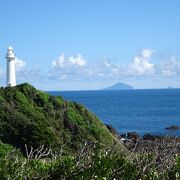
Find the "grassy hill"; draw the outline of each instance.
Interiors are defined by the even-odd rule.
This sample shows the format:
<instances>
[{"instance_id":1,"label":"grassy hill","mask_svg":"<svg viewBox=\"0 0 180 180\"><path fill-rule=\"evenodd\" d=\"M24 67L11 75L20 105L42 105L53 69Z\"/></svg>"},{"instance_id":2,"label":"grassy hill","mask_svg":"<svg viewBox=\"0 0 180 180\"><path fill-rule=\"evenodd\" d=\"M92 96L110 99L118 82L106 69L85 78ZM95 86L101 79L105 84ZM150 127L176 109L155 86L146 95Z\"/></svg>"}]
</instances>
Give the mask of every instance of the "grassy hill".
<instances>
[{"instance_id":1,"label":"grassy hill","mask_svg":"<svg viewBox=\"0 0 180 180\"><path fill-rule=\"evenodd\" d=\"M41 91L37 90L29 84L22 84L15 87L7 88L0 88L0 179L6 180L13 179L51 179L55 180L64 179L85 179L89 180L96 179L120 179L124 180L135 179L157 179L180 180L180 153L174 154L172 150L168 155L169 149L175 149L163 143L167 140L165 138L162 143L152 142L152 150L148 152L145 148L135 153L136 145L131 152L125 150L119 140L116 131L109 125L105 126L97 117L83 106L76 103L66 101L61 97L55 97ZM178 144L170 141L172 147L177 147ZM59 150L63 147L63 153ZM115 142L117 146L113 146ZM25 147L28 149L26 152Z\"/></svg>"},{"instance_id":2,"label":"grassy hill","mask_svg":"<svg viewBox=\"0 0 180 180\"><path fill-rule=\"evenodd\" d=\"M25 143L36 148L42 145L56 149L60 148L63 144L65 151L76 151L85 141L90 142L98 143L107 145L111 145L117 141L103 124L94 114L89 111L83 106L79 104L73 102L69 102L65 100L61 97L55 97L41 91L37 90L32 86L26 83L14 87L0 88L0 139L2 142L10 144L24 151Z\"/></svg>"}]
</instances>

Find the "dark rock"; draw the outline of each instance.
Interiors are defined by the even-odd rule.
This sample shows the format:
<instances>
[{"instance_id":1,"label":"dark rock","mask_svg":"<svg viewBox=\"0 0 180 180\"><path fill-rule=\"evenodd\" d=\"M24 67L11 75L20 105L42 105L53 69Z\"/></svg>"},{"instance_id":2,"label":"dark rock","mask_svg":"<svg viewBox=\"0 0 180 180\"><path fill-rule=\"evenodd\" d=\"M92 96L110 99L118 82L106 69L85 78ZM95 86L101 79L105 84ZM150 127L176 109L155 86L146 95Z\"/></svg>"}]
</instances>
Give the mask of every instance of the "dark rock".
<instances>
[{"instance_id":1,"label":"dark rock","mask_svg":"<svg viewBox=\"0 0 180 180\"><path fill-rule=\"evenodd\" d=\"M180 130L180 126L173 125L168 127L164 128L167 130L177 131L175 130Z\"/></svg>"},{"instance_id":2,"label":"dark rock","mask_svg":"<svg viewBox=\"0 0 180 180\"><path fill-rule=\"evenodd\" d=\"M113 126L109 124L105 124L105 125L109 131L110 131L112 135L120 139L122 137L120 135Z\"/></svg>"},{"instance_id":3,"label":"dark rock","mask_svg":"<svg viewBox=\"0 0 180 180\"><path fill-rule=\"evenodd\" d=\"M154 135L147 133L145 135L144 133L143 140L149 140L153 141L157 140L161 140L165 137L164 136L158 135Z\"/></svg>"},{"instance_id":4,"label":"dark rock","mask_svg":"<svg viewBox=\"0 0 180 180\"><path fill-rule=\"evenodd\" d=\"M127 134L127 138L132 140L135 141L139 140L140 138L140 136L135 132L128 132Z\"/></svg>"},{"instance_id":5,"label":"dark rock","mask_svg":"<svg viewBox=\"0 0 180 180\"><path fill-rule=\"evenodd\" d=\"M121 134L119 135L123 138L127 138L127 134Z\"/></svg>"},{"instance_id":6,"label":"dark rock","mask_svg":"<svg viewBox=\"0 0 180 180\"><path fill-rule=\"evenodd\" d=\"M156 136L152 135L153 134L146 133L145 135L144 133L143 140L149 140L153 141L156 140Z\"/></svg>"}]
</instances>

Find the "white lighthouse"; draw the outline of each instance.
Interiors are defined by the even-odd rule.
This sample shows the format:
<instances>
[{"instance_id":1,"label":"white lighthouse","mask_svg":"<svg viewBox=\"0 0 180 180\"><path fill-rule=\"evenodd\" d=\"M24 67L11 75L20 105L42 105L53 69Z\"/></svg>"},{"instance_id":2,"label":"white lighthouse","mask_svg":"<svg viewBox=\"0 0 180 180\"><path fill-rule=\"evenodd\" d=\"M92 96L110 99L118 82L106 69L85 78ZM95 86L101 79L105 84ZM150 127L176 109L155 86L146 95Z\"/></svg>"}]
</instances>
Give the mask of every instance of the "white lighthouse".
<instances>
[{"instance_id":1,"label":"white lighthouse","mask_svg":"<svg viewBox=\"0 0 180 180\"><path fill-rule=\"evenodd\" d=\"M16 80L15 65L15 56L13 50L14 49L10 46L7 50L7 56L6 54L7 64L7 75L6 86L9 87L16 86Z\"/></svg>"}]
</instances>

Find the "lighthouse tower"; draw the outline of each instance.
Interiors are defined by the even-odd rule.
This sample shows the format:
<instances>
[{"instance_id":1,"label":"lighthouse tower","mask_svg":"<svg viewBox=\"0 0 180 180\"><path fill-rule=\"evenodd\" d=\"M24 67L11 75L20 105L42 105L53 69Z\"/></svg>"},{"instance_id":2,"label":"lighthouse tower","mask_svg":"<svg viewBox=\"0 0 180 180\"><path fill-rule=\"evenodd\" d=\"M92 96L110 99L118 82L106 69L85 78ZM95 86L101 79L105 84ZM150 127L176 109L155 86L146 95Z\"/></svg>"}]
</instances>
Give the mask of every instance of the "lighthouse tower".
<instances>
[{"instance_id":1,"label":"lighthouse tower","mask_svg":"<svg viewBox=\"0 0 180 180\"><path fill-rule=\"evenodd\" d=\"M14 49L10 46L7 50L7 56L6 54L7 64L7 75L6 86L9 87L16 86L16 81L15 66L15 56L13 50Z\"/></svg>"}]
</instances>

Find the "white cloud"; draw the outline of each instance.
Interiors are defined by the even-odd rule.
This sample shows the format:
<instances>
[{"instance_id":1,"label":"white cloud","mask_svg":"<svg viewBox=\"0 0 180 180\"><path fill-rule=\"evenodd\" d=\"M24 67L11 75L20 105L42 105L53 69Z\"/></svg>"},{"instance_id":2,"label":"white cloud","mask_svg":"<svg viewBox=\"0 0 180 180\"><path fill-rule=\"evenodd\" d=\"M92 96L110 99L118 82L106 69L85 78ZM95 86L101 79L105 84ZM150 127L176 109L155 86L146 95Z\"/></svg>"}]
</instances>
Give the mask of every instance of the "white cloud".
<instances>
[{"instance_id":1,"label":"white cloud","mask_svg":"<svg viewBox=\"0 0 180 180\"><path fill-rule=\"evenodd\" d=\"M151 63L151 57L154 52L154 50L150 49L142 49L134 58L132 62L128 64L124 64L107 62L108 61L103 62L100 69L107 72L105 73L109 75L107 76L119 78L120 77L130 77L135 76L133 77L140 76L146 76L151 75L155 73L155 64ZM104 65L105 68L101 67Z\"/></svg>"},{"instance_id":2,"label":"white cloud","mask_svg":"<svg viewBox=\"0 0 180 180\"><path fill-rule=\"evenodd\" d=\"M141 75L139 76L146 75L150 75L154 74L155 70L155 64L151 63L150 60L151 57L154 51L155 50L149 49L142 49L139 55L135 57L132 63L128 65L128 69L129 73L135 76L138 75L138 76Z\"/></svg>"},{"instance_id":3,"label":"white cloud","mask_svg":"<svg viewBox=\"0 0 180 180\"><path fill-rule=\"evenodd\" d=\"M81 54L79 54L76 56L72 56L66 57L64 53L63 53L59 56L58 60L52 62L52 63L51 67L54 68L62 68L66 67L64 68L75 66L84 66L86 64L86 60L83 58Z\"/></svg>"},{"instance_id":4,"label":"white cloud","mask_svg":"<svg viewBox=\"0 0 180 180\"><path fill-rule=\"evenodd\" d=\"M46 78L42 73L40 68L36 66L32 67L28 67L25 61L17 58L15 59L16 73L17 80L19 83L26 82L30 82L30 83L38 81L42 81L46 79Z\"/></svg>"},{"instance_id":5,"label":"white cloud","mask_svg":"<svg viewBox=\"0 0 180 180\"><path fill-rule=\"evenodd\" d=\"M38 82L42 82L46 81L47 77L47 74L46 76L44 75L39 67L24 67L26 68L22 69L16 73L17 75L16 77L18 82L20 83L27 82L31 83Z\"/></svg>"},{"instance_id":6,"label":"white cloud","mask_svg":"<svg viewBox=\"0 0 180 180\"><path fill-rule=\"evenodd\" d=\"M65 56L63 52L58 59L57 61L53 61L51 66L53 67L51 68L62 67L63 67L65 63Z\"/></svg>"},{"instance_id":7,"label":"white cloud","mask_svg":"<svg viewBox=\"0 0 180 180\"><path fill-rule=\"evenodd\" d=\"M72 56L69 57L69 61L73 64L80 66L84 66L86 64L86 60L83 58L81 54L78 54L76 57Z\"/></svg>"},{"instance_id":8,"label":"white cloud","mask_svg":"<svg viewBox=\"0 0 180 180\"><path fill-rule=\"evenodd\" d=\"M53 61L50 69L48 74L48 78L52 80L67 80L71 81L82 80L88 81L86 80L114 80L130 78L142 78L147 77L145 78L151 77L149 78L156 77L169 77L176 76L180 75L180 61L176 57L172 57L168 59L163 59L163 63L159 63L161 62L157 55L153 49L147 48L148 49L143 49L135 56L131 62L127 64L123 64L119 62L115 62L109 58L106 58L106 60L95 62L97 63L90 63L81 56L83 55L71 56L66 56L63 54L59 57L57 61Z\"/></svg>"},{"instance_id":9,"label":"white cloud","mask_svg":"<svg viewBox=\"0 0 180 180\"><path fill-rule=\"evenodd\" d=\"M160 74L162 74L164 76L175 76L180 74L180 61L178 60L177 59L175 56L171 56L173 57L169 57L171 58L167 60L161 65L159 67Z\"/></svg>"},{"instance_id":10,"label":"white cloud","mask_svg":"<svg viewBox=\"0 0 180 180\"><path fill-rule=\"evenodd\" d=\"M153 49L149 48L147 49L142 49L141 52L141 56L144 58L150 58L155 51Z\"/></svg>"},{"instance_id":11,"label":"white cloud","mask_svg":"<svg viewBox=\"0 0 180 180\"><path fill-rule=\"evenodd\" d=\"M75 56L65 56L65 54L63 53L59 56L58 60L52 62L50 72L49 70L48 77L51 79L59 79L63 80L70 79L77 80L82 79L82 77L86 77L85 72L87 67L86 66L86 60L81 56L83 55L79 54ZM83 73L83 76L82 75Z\"/></svg>"},{"instance_id":12,"label":"white cloud","mask_svg":"<svg viewBox=\"0 0 180 180\"><path fill-rule=\"evenodd\" d=\"M154 50L150 49L142 49L142 50L134 59L132 63L125 65L123 65L119 63L114 63L107 60L94 64L90 64L81 56L83 55L71 56L69 57L64 55L64 53L62 53L58 59L58 60L52 62L50 71L49 72L49 77L52 79L59 79L63 80L68 79L76 80L85 79L93 79L118 78L126 76L140 76L149 75L154 73L155 65L150 62L151 55L153 54Z\"/></svg>"},{"instance_id":13,"label":"white cloud","mask_svg":"<svg viewBox=\"0 0 180 180\"><path fill-rule=\"evenodd\" d=\"M15 60L16 71L20 71L24 69L26 65L26 62L17 58Z\"/></svg>"}]
</instances>

